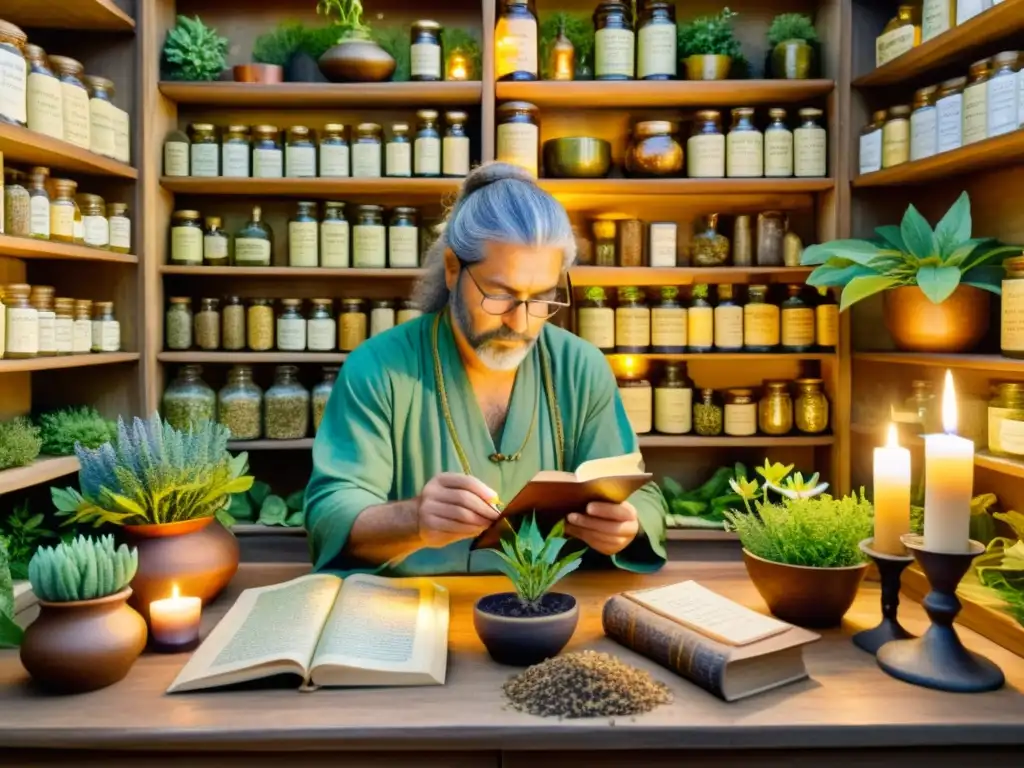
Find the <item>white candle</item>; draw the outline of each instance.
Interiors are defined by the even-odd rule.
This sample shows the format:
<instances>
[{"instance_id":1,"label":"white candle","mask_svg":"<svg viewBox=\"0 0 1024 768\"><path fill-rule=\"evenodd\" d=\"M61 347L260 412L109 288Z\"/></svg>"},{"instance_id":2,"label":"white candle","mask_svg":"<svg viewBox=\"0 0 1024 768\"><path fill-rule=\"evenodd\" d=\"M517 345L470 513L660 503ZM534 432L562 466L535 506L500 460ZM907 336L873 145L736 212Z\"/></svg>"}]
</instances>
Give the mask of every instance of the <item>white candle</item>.
<instances>
[{"instance_id":1,"label":"white candle","mask_svg":"<svg viewBox=\"0 0 1024 768\"><path fill-rule=\"evenodd\" d=\"M970 504L973 493L974 445L972 441L956 435L957 419L956 397L951 372L947 370L942 403L943 428L946 434L925 436L925 481L926 487L924 533L924 548L931 551L957 553L969 551Z\"/></svg>"},{"instance_id":2,"label":"white candle","mask_svg":"<svg viewBox=\"0 0 1024 768\"><path fill-rule=\"evenodd\" d=\"M186 646L198 640L201 614L201 599L197 597L180 597L178 586L174 584L172 597L150 602L150 628L153 639L158 643L165 646Z\"/></svg>"},{"instance_id":3,"label":"white candle","mask_svg":"<svg viewBox=\"0 0 1024 768\"><path fill-rule=\"evenodd\" d=\"M890 423L887 444L874 450L874 538L872 546L875 551L895 555L905 554L905 548L901 541L901 536L910 532L910 510L911 458L909 450L899 447L896 426Z\"/></svg>"}]
</instances>

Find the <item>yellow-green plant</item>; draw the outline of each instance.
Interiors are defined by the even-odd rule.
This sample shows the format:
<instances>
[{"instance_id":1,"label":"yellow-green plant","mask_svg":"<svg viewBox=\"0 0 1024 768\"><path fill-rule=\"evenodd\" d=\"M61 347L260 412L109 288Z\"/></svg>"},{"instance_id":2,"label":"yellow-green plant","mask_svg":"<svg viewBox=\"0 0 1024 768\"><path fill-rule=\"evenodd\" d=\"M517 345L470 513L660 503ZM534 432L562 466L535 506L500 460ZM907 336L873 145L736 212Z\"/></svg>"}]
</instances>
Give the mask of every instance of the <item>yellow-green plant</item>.
<instances>
[{"instance_id":1,"label":"yellow-green plant","mask_svg":"<svg viewBox=\"0 0 1024 768\"><path fill-rule=\"evenodd\" d=\"M7 544L4 538L0 536L0 647L16 647L20 644L23 633L20 627L14 620L14 611L15 603L13 591L13 583L8 562Z\"/></svg>"},{"instance_id":2,"label":"yellow-green plant","mask_svg":"<svg viewBox=\"0 0 1024 768\"><path fill-rule=\"evenodd\" d=\"M38 549L29 564L29 579L34 593L39 599L51 602L70 602L95 599L118 593L127 587L135 575L138 565L138 551L123 544L115 549L113 535L94 538L79 536L69 542Z\"/></svg>"},{"instance_id":3,"label":"yellow-green plant","mask_svg":"<svg viewBox=\"0 0 1024 768\"><path fill-rule=\"evenodd\" d=\"M542 536L534 518L531 514L529 519L524 520L515 535L501 540L502 551L495 551L501 561L498 566L512 582L520 601L527 610L537 610L545 594L561 579L579 567L581 558L585 550L577 550L559 560L558 555L568 539L564 538L564 521L559 521L546 537Z\"/></svg>"}]
</instances>

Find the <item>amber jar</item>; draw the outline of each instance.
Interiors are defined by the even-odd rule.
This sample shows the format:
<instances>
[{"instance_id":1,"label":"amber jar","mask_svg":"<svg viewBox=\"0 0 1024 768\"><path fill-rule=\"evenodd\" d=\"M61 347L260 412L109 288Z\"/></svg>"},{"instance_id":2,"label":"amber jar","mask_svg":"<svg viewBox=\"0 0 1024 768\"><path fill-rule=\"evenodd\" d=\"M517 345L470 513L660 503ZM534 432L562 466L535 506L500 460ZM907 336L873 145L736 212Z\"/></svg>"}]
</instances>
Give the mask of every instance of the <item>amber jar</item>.
<instances>
[{"instance_id":1,"label":"amber jar","mask_svg":"<svg viewBox=\"0 0 1024 768\"><path fill-rule=\"evenodd\" d=\"M392 211L387 233L388 245L388 266L394 268L415 268L419 266L419 229L416 222L417 210L411 207L399 206Z\"/></svg>"},{"instance_id":2,"label":"amber jar","mask_svg":"<svg viewBox=\"0 0 1024 768\"><path fill-rule=\"evenodd\" d=\"M273 349L275 341L275 321L274 312L270 300L265 298L253 298L249 304L246 317L246 331L248 348L252 351L267 351Z\"/></svg>"},{"instance_id":3,"label":"amber jar","mask_svg":"<svg viewBox=\"0 0 1024 768\"><path fill-rule=\"evenodd\" d=\"M82 64L76 60L62 56L50 55L50 62L62 85L62 113L64 124L64 140L81 148L91 149L89 96L82 79L84 70Z\"/></svg>"},{"instance_id":4,"label":"amber jar","mask_svg":"<svg viewBox=\"0 0 1024 768\"><path fill-rule=\"evenodd\" d=\"M414 175L420 177L435 177L441 175L441 138L437 127L438 115L437 110L420 110L416 112L417 124L417 129L415 137L413 154L414 162Z\"/></svg>"},{"instance_id":5,"label":"amber jar","mask_svg":"<svg viewBox=\"0 0 1024 768\"><path fill-rule=\"evenodd\" d=\"M124 203L109 203L107 207L110 251L118 253L126 254L131 252L131 222L128 216L128 206Z\"/></svg>"},{"instance_id":6,"label":"amber jar","mask_svg":"<svg viewBox=\"0 0 1024 768\"><path fill-rule=\"evenodd\" d=\"M496 78L501 81L533 81L538 79L538 25L536 11L533 0L503 0L501 10L495 29L495 68Z\"/></svg>"},{"instance_id":7,"label":"amber jar","mask_svg":"<svg viewBox=\"0 0 1024 768\"><path fill-rule=\"evenodd\" d=\"M505 102L497 107L496 114L497 125L496 134L496 159L501 162L516 164L527 169L534 176L538 176L539 156L539 110L534 104L521 101Z\"/></svg>"},{"instance_id":8,"label":"amber jar","mask_svg":"<svg viewBox=\"0 0 1024 768\"><path fill-rule=\"evenodd\" d=\"M803 285L787 285L788 298L781 304L781 351L790 353L803 352L808 352L814 349L815 343L815 311L801 296Z\"/></svg>"},{"instance_id":9,"label":"amber jar","mask_svg":"<svg viewBox=\"0 0 1024 768\"><path fill-rule=\"evenodd\" d=\"M618 304L616 308L616 352L621 353L641 354L649 352L651 341L651 314L641 287L625 286L618 289Z\"/></svg>"},{"instance_id":10,"label":"amber jar","mask_svg":"<svg viewBox=\"0 0 1024 768\"><path fill-rule=\"evenodd\" d=\"M786 435L792 430L794 417L793 408L793 401L788 388L789 381L765 381L764 385L765 391L758 404L758 427L762 433L774 436Z\"/></svg>"},{"instance_id":11,"label":"amber jar","mask_svg":"<svg viewBox=\"0 0 1024 768\"><path fill-rule=\"evenodd\" d=\"M758 418L758 409L754 397L753 390L743 388L727 389L724 395L725 396L723 433L730 436L745 437L757 434Z\"/></svg>"},{"instance_id":12,"label":"amber jar","mask_svg":"<svg viewBox=\"0 0 1024 768\"><path fill-rule=\"evenodd\" d=\"M592 286L584 289L584 296L577 310L577 332L580 337L594 345L604 352L610 353L615 351L615 311L608 303L605 288Z\"/></svg>"},{"instance_id":13,"label":"amber jar","mask_svg":"<svg viewBox=\"0 0 1024 768\"><path fill-rule=\"evenodd\" d=\"M102 197L92 194L81 194L76 197L82 215L83 233L83 239L86 246L108 250L110 246L110 230L106 212L106 204Z\"/></svg>"},{"instance_id":14,"label":"amber jar","mask_svg":"<svg viewBox=\"0 0 1024 768\"><path fill-rule=\"evenodd\" d=\"M648 80L665 80L676 79L678 70L677 35L675 3L650 0L638 7L636 58L637 78Z\"/></svg>"},{"instance_id":15,"label":"amber jar","mask_svg":"<svg viewBox=\"0 0 1024 768\"><path fill-rule=\"evenodd\" d=\"M687 165L687 175L692 178L724 178L726 166L726 141L722 131L720 111L715 110L701 110L696 113L691 135L688 140L686 149Z\"/></svg>"},{"instance_id":16,"label":"amber jar","mask_svg":"<svg viewBox=\"0 0 1024 768\"><path fill-rule=\"evenodd\" d=\"M307 126L296 125L287 129L285 152L285 177L290 178L313 178L317 176L316 149L313 134Z\"/></svg>"},{"instance_id":17,"label":"amber jar","mask_svg":"<svg viewBox=\"0 0 1024 768\"><path fill-rule=\"evenodd\" d=\"M180 210L172 213L171 222L171 240L170 263L185 266L198 266L202 264L203 258L203 232L200 212L195 210Z\"/></svg>"},{"instance_id":18,"label":"amber jar","mask_svg":"<svg viewBox=\"0 0 1024 768\"><path fill-rule=\"evenodd\" d=\"M382 129L380 125L373 123L360 123L356 129L356 138L351 147L351 176L357 178L374 178L382 176Z\"/></svg>"},{"instance_id":19,"label":"amber jar","mask_svg":"<svg viewBox=\"0 0 1024 768\"><path fill-rule=\"evenodd\" d=\"M29 64L29 71L27 83L27 126L30 130L58 139L63 139L63 110L61 84L52 70L49 60L44 50L37 45L27 44L25 48L25 57Z\"/></svg>"},{"instance_id":20,"label":"amber jar","mask_svg":"<svg viewBox=\"0 0 1024 768\"><path fill-rule=\"evenodd\" d=\"M25 48L28 37L18 26L0 19L0 72L4 72L3 87L3 99L0 99L0 121L25 127L27 122L26 102L28 89L27 78L28 65L25 56Z\"/></svg>"},{"instance_id":21,"label":"amber jar","mask_svg":"<svg viewBox=\"0 0 1024 768\"><path fill-rule=\"evenodd\" d=\"M383 223L383 207L378 205L361 205L356 207L356 219L352 228L352 266L358 268L386 268L386 229Z\"/></svg>"},{"instance_id":22,"label":"amber jar","mask_svg":"<svg viewBox=\"0 0 1024 768\"><path fill-rule=\"evenodd\" d=\"M106 78L93 75L84 75L82 79L85 85L89 96L90 114L90 150L98 154L113 159L116 155L114 132L115 113L116 109L113 104L113 98L115 94L114 82Z\"/></svg>"},{"instance_id":23,"label":"amber jar","mask_svg":"<svg viewBox=\"0 0 1024 768\"><path fill-rule=\"evenodd\" d=\"M968 80L963 92L963 146L988 138L988 86L991 75L992 59L986 58L972 64L969 69Z\"/></svg>"},{"instance_id":24,"label":"amber jar","mask_svg":"<svg viewBox=\"0 0 1024 768\"><path fill-rule=\"evenodd\" d=\"M442 142L442 172L445 177L463 177L468 175L470 167L470 140L466 132L467 113L462 111L450 111L445 113L446 132Z\"/></svg>"},{"instance_id":25,"label":"amber jar","mask_svg":"<svg viewBox=\"0 0 1024 768\"><path fill-rule=\"evenodd\" d=\"M413 23L411 29L410 70L410 80L415 81L438 81L443 79L441 36L441 25L435 21L429 20L421 20Z\"/></svg>"},{"instance_id":26,"label":"amber jar","mask_svg":"<svg viewBox=\"0 0 1024 768\"><path fill-rule=\"evenodd\" d=\"M362 300L357 298L344 298L341 302L341 308L338 322L339 326L339 347L341 351L348 352L354 351L359 345L366 340L368 331L368 321Z\"/></svg>"},{"instance_id":27,"label":"amber jar","mask_svg":"<svg viewBox=\"0 0 1024 768\"><path fill-rule=\"evenodd\" d=\"M623 377L618 379L618 389L623 408L634 433L639 435L651 432L653 424L653 394L650 382L648 379Z\"/></svg>"},{"instance_id":28,"label":"amber jar","mask_svg":"<svg viewBox=\"0 0 1024 768\"><path fill-rule=\"evenodd\" d=\"M229 125L225 130L221 144L221 173L223 177L240 178L248 178L251 174L251 149L250 128L245 125Z\"/></svg>"},{"instance_id":29,"label":"amber jar","mask_svg":"<svg viewBox=\"0 0 1024 768\"><path fill-rule=\"evenodd\" d=\"M274 125L257 125L252 128L252 174L254 178L284 178L284 154L280 144L279 129Z\"/></svg>"},{"instance_id":30,"label":"amber jar","mask_svg":"<svg viewBox=\"0 0 1024 768\"><path fill-rule=\"evenodd\" d=\"M594 71L596 80L626 80L633 79L635 74L635 37L633 26L632 12L628 3L614 0L599 3L593 15L593 22L595 31L594 44Z\"/></svg>"},{"instance_id":31,"label":"amber jar","mask_svg":"<svg viewBox=\"0 0 1024 768\"><path fill-rule=\"evenodd\" d=\"M1001 284L1001 297L1000 348L1004 356L1017 359L1024 359L1024 256L1018 256L1002 262L1006 273Z\"/></svg>"},{"instance_id":32,"label":"amber jar","mask_svg":"<svg viewBox=\"0 0 1024 768\"><path fill-rule=\"evenodd\" d=\"M882 134L882 167L887 168L908 162L910 157L910 125L909 120L912 109L907 105L897 105L889 109Z\"/></svg>"},{"instance_id":33,"label":"amber jar","mask_svg":"<svg viewBox=\"0 0 1024 768\"><path fill-rule=\"evenodd\" d=\"M795 404L795 421L797 429L802 433L811 434L821 433L828 429L829 423L829 403L827 397L822 391L822 379L814 378L795 379L798 394Z\"/></svg>"},{"instance_id":34,"label":"amber jar","mask_svg":"<svg viewBox=\"0 0 1024 768\"><path fill-rule=\"evenodd\" d=\"M726 176L732 178L741 178L762 177L764 173L764 136L753 123L754 109L749 107L732 109L732 124L726 140Z\"/></svg>"},{"instance_id":35,"label":"amber jar","mask_svg":"<svg viewBox=\"0 0 1024 768\"><path fill-rule=\"evenodd\" d=\"M744 308L744 351L765 353L775 351L780 343L780 308L768 301L768 287L764 285L751 285L748 289L748 300Z\"/></svg>"},{"instance_id":36,"label":"amber jar","mask_svg":"<svg viewBox=\"0 0 1024 768\"><path fill-rule=\"evenodd\" d=\"M319 156L319 176L326 178L343 178L350 176L350 151L345 124L329 123L324 126L320 133Z\"/></svg>"},{"instance_id":37,"label":"amber jar","mask_svg":"<svg viewBox=\"0 0 1024 768\"><path fill-rule=\"evenodd\" d=\"M75 226L77 209L74 198L77 185L74 181L63 179L53 179L51 183L54 191L50 204L50 241L70 243L75 243Z\"/></svg>"},{"instance_id":38,"label":"amber jar","mask_svg":"<svg viewBox=\"0 0 1024 768\"><path fill-rule=\"evenodd\" d=\"M673 124L668 121L641 121L634 126L625 159L626 170L629 175L639 177L655 177L678 176L683 168L684 152L682 146L675 137Z\"/></svg>"}]
</instances>

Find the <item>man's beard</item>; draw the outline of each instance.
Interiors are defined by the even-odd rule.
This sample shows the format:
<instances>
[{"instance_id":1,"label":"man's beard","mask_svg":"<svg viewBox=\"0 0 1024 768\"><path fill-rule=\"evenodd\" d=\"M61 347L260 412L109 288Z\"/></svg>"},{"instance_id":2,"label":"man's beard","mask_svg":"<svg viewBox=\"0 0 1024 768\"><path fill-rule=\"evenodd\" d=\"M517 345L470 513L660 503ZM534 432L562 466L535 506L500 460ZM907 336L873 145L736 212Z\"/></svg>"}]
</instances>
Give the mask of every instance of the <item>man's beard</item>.
<instances>
[{"instance_id":1,"label":"man's beard","mask_svg":"<svg viewBox=\"0 0 1024 768\"><path fill-rule=\"evenodd\" d=\"M472 320L461 296L457 290L450 295L450 305L453 316L480 362L489 369L499 371L515 370L530 353L537 339L516 332L502 324L499 328L479 334L474 334ZM507 347L500 342L520 342L518 346Z\"/></svg>"}]
</instances>

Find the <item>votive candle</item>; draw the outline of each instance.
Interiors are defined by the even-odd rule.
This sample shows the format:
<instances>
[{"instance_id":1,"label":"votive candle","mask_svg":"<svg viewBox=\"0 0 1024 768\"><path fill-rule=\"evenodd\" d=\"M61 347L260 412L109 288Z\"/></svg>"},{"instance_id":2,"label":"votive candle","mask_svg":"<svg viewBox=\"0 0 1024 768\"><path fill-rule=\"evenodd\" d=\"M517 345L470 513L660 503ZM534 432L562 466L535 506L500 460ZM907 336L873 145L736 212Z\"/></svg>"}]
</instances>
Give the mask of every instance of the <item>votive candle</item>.
<instances>
[{"instance_id":1,"label":"votive candle","mask_svg":"<svg viewBox=\"0 0 1024 768\"><path fill-rule=\"evenodd\" d=\"M201 611L201 599L197 597L181 596L177 585L175 584L170 598L150 602L150 629L152 638L157 645L169 649L182 649L195 645L199 638Z\"/></svg>"}]
</instances>

